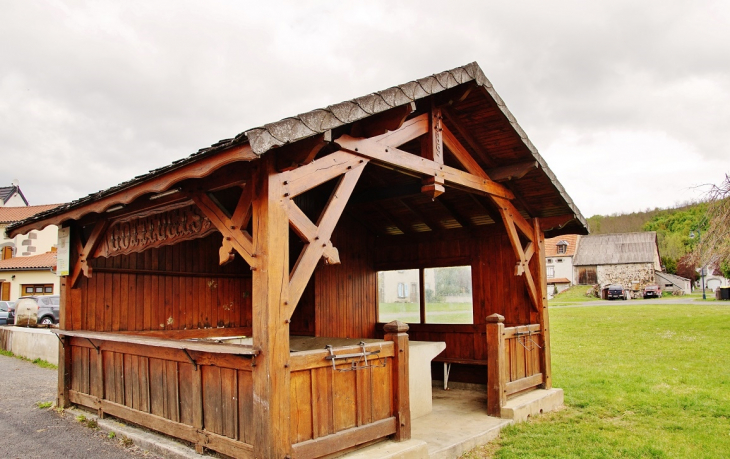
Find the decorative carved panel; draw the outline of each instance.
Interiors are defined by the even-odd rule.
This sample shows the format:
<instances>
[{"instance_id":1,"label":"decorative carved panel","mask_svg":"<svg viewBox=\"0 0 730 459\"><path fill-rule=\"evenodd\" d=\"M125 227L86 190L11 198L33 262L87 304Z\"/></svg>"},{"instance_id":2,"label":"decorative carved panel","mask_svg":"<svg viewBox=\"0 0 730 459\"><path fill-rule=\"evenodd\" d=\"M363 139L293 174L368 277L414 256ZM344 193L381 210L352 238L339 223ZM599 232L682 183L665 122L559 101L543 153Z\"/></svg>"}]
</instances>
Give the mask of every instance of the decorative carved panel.
<instances>
[{"instance_id":1,"label":"decorative carved panel","mask_svg":"<svg viewBox=\"0 0 730 459\"><path fill-rule=\"evenodd\" d=\"M97 252L97 256L106 257L143 251L152 248L175 244L184 241L203 237L215 230L210 220L200 212L196 206L192 205L142 217L133 218L115 222L108 228Z\"/></svg>"}]
</instances>

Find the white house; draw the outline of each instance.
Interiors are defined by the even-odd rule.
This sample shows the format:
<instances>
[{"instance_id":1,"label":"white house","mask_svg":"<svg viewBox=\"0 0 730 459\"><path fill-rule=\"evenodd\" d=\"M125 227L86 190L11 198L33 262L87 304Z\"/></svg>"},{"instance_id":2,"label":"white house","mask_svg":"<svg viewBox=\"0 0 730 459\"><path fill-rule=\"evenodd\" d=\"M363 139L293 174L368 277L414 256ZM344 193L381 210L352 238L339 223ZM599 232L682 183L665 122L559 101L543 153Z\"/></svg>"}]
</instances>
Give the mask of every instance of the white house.
<instances>
[{"instance_id":1,"label":"white house","mask_svg":"<svg viewBox=\"0 0 730 459\"><path fill-rule=\"evenodd\" d=\"M574 284L573 261L580 239L580 235L565 235L557 237L545 239L546 269L548 288L548 298L567 289Z\"/></svg>"},{"instance_id":2,"label":"white house","mask_svg":"<svg viewBox=\"0 0 730 459\"><path fill-rule=\"evenodd\" d=\"M56 257L55 250L58 238L58 229L53 224L39 231L35 230L25 235L8 238L5 230L10 224L21 221L34 215L57 207L58 204L33 206L29 206L16 182L10 187L0 187L0 247L0 300L13 301L21 296L29 294L59 294L59 279L52 270L56 265Z\"/></svg>"},{"instance_id":3,"label":"white house","mask_svg":"<svg viewBox=\"0 0 730 459\"><path fill-rule=\"evenodd\" d=\"M15 179L9 187L0 187L0 207L21 207L28 206L29 204L19 187L19 182Z\"/></svg>"}]
</instances>

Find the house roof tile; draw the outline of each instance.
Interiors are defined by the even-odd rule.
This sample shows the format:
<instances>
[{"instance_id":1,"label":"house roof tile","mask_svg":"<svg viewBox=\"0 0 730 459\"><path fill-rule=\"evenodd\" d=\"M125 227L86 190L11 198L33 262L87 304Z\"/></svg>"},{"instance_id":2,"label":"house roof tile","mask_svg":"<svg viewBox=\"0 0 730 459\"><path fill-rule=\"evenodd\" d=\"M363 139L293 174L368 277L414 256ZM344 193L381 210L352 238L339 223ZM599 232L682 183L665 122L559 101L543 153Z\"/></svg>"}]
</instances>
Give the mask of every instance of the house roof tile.
<instances>
[{"instance_id":1,"label":"house roof tile","mask_svg":"<svg viewBox=\"0 0 730 459\"><path fill-rule=\"evenodd\" d=\"M56 268L57 252L48 252L43 254L24 257L15 257L3 260L0 260L0 271L44 269Z\"/></svg>"},{"instance_id":2,"label":"house roof tile","mask_svg":"<svg viewBox=\"0 0 730 459\"><path fill-rule=\"evenodd\" d=\"M47 205L43 205L19 207L0 207L0 223L4 223L19 222L37 214L43 212L53 209L59 206L61 204L51 204Z\"/></svg>"},{"instance_id":3,"label":"house roof tile","mask_svg":"<svg viewBox=\"0 0 730 459\"><path fill-rule=\"evenodd\" d=\"M572 234L570 235L564 235L552 238L545 239L545 256L549 257L562 256L574 256L579 242L580 236L578 235ZM557 254L558 244L562 241L567 242L566 253Z\"/></svg>"}]
</instances>

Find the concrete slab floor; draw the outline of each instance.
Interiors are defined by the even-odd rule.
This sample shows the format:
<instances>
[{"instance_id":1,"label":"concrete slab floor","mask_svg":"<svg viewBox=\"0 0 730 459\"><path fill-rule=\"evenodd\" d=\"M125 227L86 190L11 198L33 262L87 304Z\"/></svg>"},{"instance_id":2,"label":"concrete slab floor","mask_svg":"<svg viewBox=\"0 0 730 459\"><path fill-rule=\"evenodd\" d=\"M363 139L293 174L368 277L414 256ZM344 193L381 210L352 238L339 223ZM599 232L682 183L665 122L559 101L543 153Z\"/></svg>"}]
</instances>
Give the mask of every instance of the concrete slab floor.
<instances>
[{"instance_id":1,"label":"concrete slab floor","mask_svg":"<svg viewBox=\"0 0 730 459\"><path fill-rule=\"evenodd\" d=\"M455 458L475 447L488 442L496 438L502 428L513 423L512 420L496 418L487 415L487 395L483 392L464 390L443 390L435 389L433 393L433 412L412 422L412 438L422 440L426 442L430 459Z\"/></svg>"},{"instance_id":2,"label":"concrete slab floor","mask_svg":"<svg viewBox=\"0 0 730 459\"><path fill-rule=\"evenodd\" d=\"M382 459L386 458L411 459L455 459L475 447L486 443L496 438L502 428L513 423L513 420L491 417L486 414L486 393L468 390L447 390L433 388L433 411L429 414L412 420L412 439L407 442L398 443L391 441L384 441L344 455L342 459Z\"/></svg>"}]
</instances>

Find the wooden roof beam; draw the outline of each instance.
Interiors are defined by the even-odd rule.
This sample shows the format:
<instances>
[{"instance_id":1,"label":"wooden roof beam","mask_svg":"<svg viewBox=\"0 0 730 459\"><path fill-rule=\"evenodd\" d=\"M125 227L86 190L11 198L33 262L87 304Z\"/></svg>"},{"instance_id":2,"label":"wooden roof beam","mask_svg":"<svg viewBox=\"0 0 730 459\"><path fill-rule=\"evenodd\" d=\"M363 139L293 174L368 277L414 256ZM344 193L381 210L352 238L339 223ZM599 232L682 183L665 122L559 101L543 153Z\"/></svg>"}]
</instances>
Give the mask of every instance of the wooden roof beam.
<instances>
[{"instance_id":1,"label":"wooden roof beam","mask_svg":"<svg viewBox=\"0 0 730 459\"><path fill-rule=\"evenodd\" d=\"M444 165L440 165L432 161L392 147L382 145L369 139L356 139L346 134L336 140L342 149L351 153L368 158L374 162L381 163L429 177L443 177L445 183L457 188L463 189L469 192L494 196L505 199L514 199L514 194L499 184L487 179Z\"/></svg>"},{"instance_id":2,"label":"wooden roof beam","mask_svg":"<svg viewBox=\"0 0 730 459\"><path fill-rule=\"evenodd\" d=\"M404 123L407 117L416 110L416 104L411 102L379 113L355 122L350 129L350 134L354 137L370 137L382 135L399 129Z\"/></svg>"},{"instance_id":3,"label":"wooden roof beam","mask_svg":"<svg viewBox=\"0 0 730 459\"><path fill-rule=\"evenodd\" d=\"M496 167L496 165L479 143L468 131L467 129L463 127L458 117L453 110L447 107L443 107L442 111L449 123L454 129L466 142L469 147L475 152L488 168Z\"/></svg>"},{"instance_id":4,"label":"wooden roof beam","mask_svg":"<svg viewBox=\"0 0 730 459\"><path fill-rule=\"evenodd\" d=\"M440 229L445 229L445 226L429 217L424 213L415 207L408 204L402 199L398 199L397 201L420 219L427 226L433 231Z\"/></svg>"},{"instance_id":5,"label":"wooden roof beam","mask_svg":"<svg viewBox=\"0 0 730 459\"><path fill-rule=\"evenodd\" d=\"M452 216L461 226L465 228L473 226L471 221L467 218L462 215L456 209L452 204L442 199L436 199Z\"/></svg>"}]
</instances>

